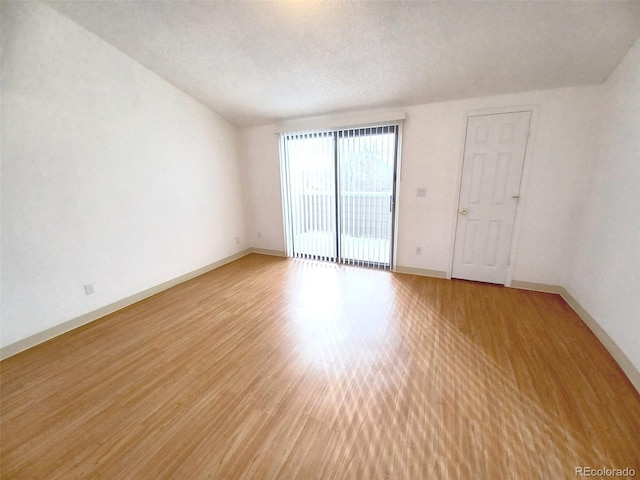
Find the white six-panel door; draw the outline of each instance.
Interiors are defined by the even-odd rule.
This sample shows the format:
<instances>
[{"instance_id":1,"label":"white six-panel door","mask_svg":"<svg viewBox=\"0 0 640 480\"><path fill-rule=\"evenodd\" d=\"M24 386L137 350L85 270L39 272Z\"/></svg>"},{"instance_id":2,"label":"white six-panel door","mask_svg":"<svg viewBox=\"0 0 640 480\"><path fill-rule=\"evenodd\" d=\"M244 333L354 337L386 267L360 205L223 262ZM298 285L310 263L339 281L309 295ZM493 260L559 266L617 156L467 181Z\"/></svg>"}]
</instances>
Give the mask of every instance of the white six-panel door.
<instances>
[{"instance_id":1,"label":"white six-panel door","mask_svg":"<svg viewBox=\"0 0 640 480\"><path fill-rule=\"evenodd\" d=\"M519 199L520 185L529 129L531 111L514 113L474 116L468 117L454 251L452 277L485 282L505 284L515 217Z\"/></svg>"}]
</instances>

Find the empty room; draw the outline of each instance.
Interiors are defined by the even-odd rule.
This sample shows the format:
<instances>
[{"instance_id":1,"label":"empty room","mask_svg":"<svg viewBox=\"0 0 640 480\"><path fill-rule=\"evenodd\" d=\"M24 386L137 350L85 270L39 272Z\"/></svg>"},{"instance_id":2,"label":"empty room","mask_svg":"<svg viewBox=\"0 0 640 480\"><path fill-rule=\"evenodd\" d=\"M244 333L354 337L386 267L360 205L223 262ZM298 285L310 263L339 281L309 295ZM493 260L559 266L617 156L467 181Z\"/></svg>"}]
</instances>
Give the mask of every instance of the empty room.
<instances>
[{"instance_id":1,"label":"empty room","mask_svg":"<svg viewBox=\"0 0 640 480\"><path fill-rule=\"evenodd\" d=\"M639 478L640 472L640 2L634 1L60 1L0 1L1 36L0 215L0 479L506 479Z\"/></svg>"}]
</instances>

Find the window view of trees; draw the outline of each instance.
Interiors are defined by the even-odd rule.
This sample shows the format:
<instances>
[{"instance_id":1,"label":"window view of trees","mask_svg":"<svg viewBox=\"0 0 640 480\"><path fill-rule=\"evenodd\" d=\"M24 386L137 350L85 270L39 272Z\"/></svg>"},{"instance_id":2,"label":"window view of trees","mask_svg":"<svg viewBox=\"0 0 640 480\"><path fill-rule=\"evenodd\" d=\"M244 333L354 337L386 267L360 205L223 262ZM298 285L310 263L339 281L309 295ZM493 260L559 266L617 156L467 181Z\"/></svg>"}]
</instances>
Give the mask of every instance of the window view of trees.
<instances>
[{"instance_id":1,"label":"window view of trees","mask_svg":"<svg viewBox=\"0 0 640 480\"><path fill-rule=\"evenodd\" d=\"M388 146L393 144L387 139L383 139L379 142L372 141L362 146L356 151L347 153L340 163L340 174L343 190L354 192L391 192L393 187L393 155L389 155ZM393 137L393 135L387 134L385 136Z\"/></svg>"}]
</instances>

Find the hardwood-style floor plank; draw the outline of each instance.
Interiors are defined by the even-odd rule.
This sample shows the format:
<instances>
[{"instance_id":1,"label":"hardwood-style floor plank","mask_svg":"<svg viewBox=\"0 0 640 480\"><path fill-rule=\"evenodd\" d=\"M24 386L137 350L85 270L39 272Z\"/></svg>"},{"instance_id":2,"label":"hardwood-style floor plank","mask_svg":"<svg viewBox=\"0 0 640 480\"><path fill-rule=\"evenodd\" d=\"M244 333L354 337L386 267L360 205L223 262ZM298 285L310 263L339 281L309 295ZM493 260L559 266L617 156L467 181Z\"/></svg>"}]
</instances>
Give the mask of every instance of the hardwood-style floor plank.
<instances>
[{"instance_id":1,"label":"hardwood-style floor plank","mask_svg":"<svg viewBox=\"0 0 640 480\"><path fill-rule=\"evenodd\" d=\"M6 479L136 478L243 479L407 479L430 478L455 479L575 479L575 466L633 468L640 475L640 398L607 351L559 296L470 282L445 280L253 254L1 362L1 407L0 473Z\"/></svg>"}]
</instances>

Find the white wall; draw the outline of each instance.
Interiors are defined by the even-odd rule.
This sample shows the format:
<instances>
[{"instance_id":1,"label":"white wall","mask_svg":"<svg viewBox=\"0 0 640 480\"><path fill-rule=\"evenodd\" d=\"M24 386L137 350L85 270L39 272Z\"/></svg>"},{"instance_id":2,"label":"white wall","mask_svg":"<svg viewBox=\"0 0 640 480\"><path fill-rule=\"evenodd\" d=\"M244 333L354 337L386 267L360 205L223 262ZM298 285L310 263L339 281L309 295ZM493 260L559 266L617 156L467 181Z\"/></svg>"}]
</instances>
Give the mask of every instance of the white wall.
<instances>
[{"instance_id":1,"label":"white wall","mask_svg":"<svg viewBox=\"0 0 640 480\"><path fill-rule=\"evenodd\" d=\"M579 205L578 215L581 220L572 247L573 253L566 289L591 315L623 351L636 368L640 371L640 40L638 40L604 85L603 92L605 105L601 126L602 133L599 153L590 177L591 181Z\"/></svg>"},{"instance_id":2,"label":"white wall","mask_svg":"<svg viewBox=\"0 0 640 480\"><path fill-rule=\"evenodd\" d=\"M1 346L5 346L41 331L227 257L247 247L236 128L119 51L45 5L31 2L2 2L2 231L2 291ZM84 296L84 283L94 284L95 295Z\"/></svg>"},{"instance_id":3,"label":"white wall","mask_svg":"<svg viewBox=\"0 0 640 480\"><path fill-rule=\"evenodd\" d=\"M570 250L570 236L575 219L577 195L583 190L587 175L587 167L592 163L597 139L596 132L600 87L577 87L406 107L403 146L397 263L401 266L442 271L450 271L457 206L458 184L461 168L466 116L471 111L534 104L537 114L529 148L530 152L525 169L529 175L523 189L519 213L520 230L517 239L513 278L517 280L557 285L565 284L565 260ZM277 135L276 125L243 129L242 138L249 187L250 231L252 245L262 248L284 250ZM416 198L416 190L419 186L427 189L427 198ZM422 247L422 256L415 255L417 245Z\"/></svg>"},{"instance_id":4,"label":"white wall","mask_svg":"<svg viewBox=\"0 0 640 480\"><path fill-rule=\"evenodd\" d=\"M247 232L251 245L258 248L273 250L284 251L285 247L280 176L279 149L279 137L274 133L276 127L272 126L245 128L240 131L240 142L244 165L245 185L247 189Z\"/></svg>"}]
</instances>

